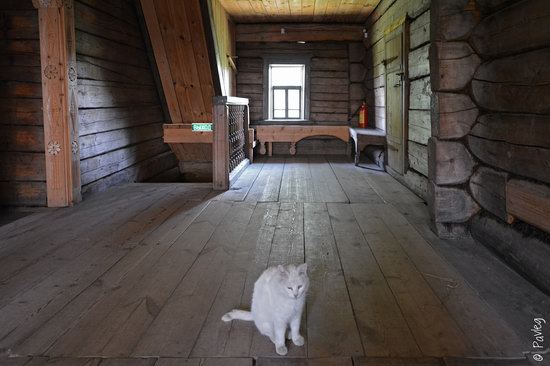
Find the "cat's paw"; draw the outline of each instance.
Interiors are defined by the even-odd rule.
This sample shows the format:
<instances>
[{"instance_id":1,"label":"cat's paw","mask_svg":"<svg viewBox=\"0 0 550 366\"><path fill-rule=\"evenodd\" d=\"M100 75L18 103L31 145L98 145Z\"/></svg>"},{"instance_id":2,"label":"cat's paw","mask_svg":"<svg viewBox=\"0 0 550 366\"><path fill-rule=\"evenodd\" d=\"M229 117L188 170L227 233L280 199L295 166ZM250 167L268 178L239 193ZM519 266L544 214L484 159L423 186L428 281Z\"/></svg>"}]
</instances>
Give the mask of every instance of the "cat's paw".
<instances>
[{"instance_id":1,"label":"cat's paw","mask_svg":"<svg viewBox=\"0 0 550 366\"><path fill-rule=\"evenodd\" d=\"M283 345L283 346L276 347L276 350L277 354L281 355L282 356L286 355L288 352L288 351L287 347Z\"/></svg>"},{"instance_id":2,"label":"cat's paw","mask_svg":"<svg viewBox=\"0 0 550 366\"><path fill-rule=\"evenodd\" d=\"M295 339L293 339L293 343L298 346L303 346L305 342L305 341L302 335L299 336Z\"/></svg>"},{"instance_id":3,"label":"cat's paw","mask_svg":"<svg viewBox=\"0 0 550 366\"><path fill-rule=\"evenodd\" d=\"M221 320L225 322L228 322L232 320L232 318L230 314L231 313L227 313L222 316Z\"/></svg>"}]
</instances>

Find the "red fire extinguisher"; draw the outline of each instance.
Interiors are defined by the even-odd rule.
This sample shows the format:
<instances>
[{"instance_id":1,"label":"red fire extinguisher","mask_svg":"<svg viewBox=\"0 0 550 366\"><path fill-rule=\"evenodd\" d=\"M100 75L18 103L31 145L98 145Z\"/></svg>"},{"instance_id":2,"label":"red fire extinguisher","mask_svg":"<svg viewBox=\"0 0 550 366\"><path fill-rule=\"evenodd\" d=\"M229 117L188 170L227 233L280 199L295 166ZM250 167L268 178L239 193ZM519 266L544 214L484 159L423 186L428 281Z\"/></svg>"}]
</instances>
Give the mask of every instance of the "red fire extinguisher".
<instances>
[{"instance_id":1,"label":"red fire extinguisher","mask_svg":"<svg viewBox=\"0 0 550 366\"><path fill-rule=\"evenodd\" d=\"M368 124L368 112L367 107L365 102L363 102L359 110L359 120L358 127L361 128L367 128Z\"/></svg>"}]
</instances>

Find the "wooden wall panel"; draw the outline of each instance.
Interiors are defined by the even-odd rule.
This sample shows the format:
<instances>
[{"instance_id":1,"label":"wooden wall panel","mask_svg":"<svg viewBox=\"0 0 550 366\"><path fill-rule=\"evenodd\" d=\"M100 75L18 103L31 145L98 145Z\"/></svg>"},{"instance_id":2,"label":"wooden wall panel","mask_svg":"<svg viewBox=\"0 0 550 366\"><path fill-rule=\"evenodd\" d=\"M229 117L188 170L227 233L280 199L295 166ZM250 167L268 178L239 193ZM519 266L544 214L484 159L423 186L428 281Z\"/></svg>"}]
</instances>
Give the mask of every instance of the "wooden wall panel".
<instances>
[{"instance_id":1,"label":"wooden wall panel","mask_svg":"<svg viewBox=\"0 0 550 366\"><path fill-rule=\"evenodd\" d=\"M172 168L177 165L176 159L162 139L162 124L166 122L142 32L139 23L138 14L132 1L119 1L108 4L100 0L79 0L75 2L76 20L78 82L80 129L80 148L82 191L86 193L104 190L113 185L125 182L143 181Z\"/></svg>"},{"instance_id":2,"label":"wooden wall panel","mask_svg":"<svg viewBox=\"0 0 550 366\"><path fill-rule=\"evenodd\" d=\"M309 42L305 44L300 44L292 42L284 43L261 43L248 42L244 43L237 43L237 68L238 72L237 79L237 93L239 97L250 98L251 121L258 121L263 119L263 57L270 55L311 55L310 72L310 120L317 124L343 124L347 123L350 98L349 62L348 53L348 43L340 42Z\"/></svg>"},{"instance_id":3,"label":"wooden wall panel","mask_svg":"<svg viewBox=\"0 0 550 366\"><path fill-rule=\"evenodd\" d=\"M406 16L410 20L408 39L408 98L409 110L405 112L408 117L407 145L408 169L403 176L395 173L395 177L425 199L427 198L427 170L428 163L427 142L431 134L430 110L431 102L430 69L428 55L430 40L430 0L382 0L379 5L372 13L367 20L368 37L363 43L367 50L363 62L366 69L366 74L364 84L366 91L366 99L369 110L369 119L374 119L377 128L386 129L385 92L385 35L389 34Z\"/></svg>"},{"instance_id":4,"label":"wooden wall panel","mask_svg":"<svg viewBox=\"0 0 550 366\"><path fill-rule=\"evenodd\" d=\"M236 60L235 26L226 11L221 4L219 0L209 0L211 15L212 27L215 32L215 38L218 56L218 65L222 91L222 94L226 96L236 96L236 73L234 67Z\"/></svg>"},{"instance_id":5,"label":"wooden wall panel","mask_svg":"<svg viewBox=\"0 0 550 366\"><path fill-rule=\"evenodd\" d=\"M212 98L215 94L204 30L200 5L198 0L182 2L178 0L169 0L161 1L153 0L154 6L161 36L153 40L153 48L156 42L161 42L167 57L167 62L177 101L182 117L182 123L205 122L212 122ZM169 80L163 80L163 84Z\"/></svg>"},{"instance_id":6,"label":"wooden wall panel","mask_svg":"<svg viewBox=\"0 0 550 366\"><path fill-rule=\"evenodd\" d=\"M430 140L430 169L433 191L452 198L445 191L457 191L468 200L475 200L480 209L472 211L461 209L462 219L440 220L439 211L446 209L437 202L431 202L431 212L438 235L449 237L463 236L464 229L469 227L475 239L488 246L532 282L548 288L548 276L538 269L550 260L548 249L548 198L550 194L550 123L549 93L550 73L548 69L550 34L547 24L550 17L550 8L545 0L521 1L499 1L456 2L433 1L431 19L432 44L430 50L431 86L435 94L432 107L432 124L434 136ZM533 238L540 238L540 247L534 244ZM432 146L437 146L436 154L432 154ZM510 226L514 220L522 222Z\"/></svg>"},{"instance_id":7,"label":"wooden wall panel","mask_svg":"<svg viewBox=\"0 0 550 366\"><path fill-rule=\"evenodd\" d=\"M12 2L0 2L0 205L35 206L46 206L46 181L44 150L44 136L42 106L41 74L39 44L38 11L34 8L31 0L21 0L16 4Z\"/></svg>"}]
</instances>

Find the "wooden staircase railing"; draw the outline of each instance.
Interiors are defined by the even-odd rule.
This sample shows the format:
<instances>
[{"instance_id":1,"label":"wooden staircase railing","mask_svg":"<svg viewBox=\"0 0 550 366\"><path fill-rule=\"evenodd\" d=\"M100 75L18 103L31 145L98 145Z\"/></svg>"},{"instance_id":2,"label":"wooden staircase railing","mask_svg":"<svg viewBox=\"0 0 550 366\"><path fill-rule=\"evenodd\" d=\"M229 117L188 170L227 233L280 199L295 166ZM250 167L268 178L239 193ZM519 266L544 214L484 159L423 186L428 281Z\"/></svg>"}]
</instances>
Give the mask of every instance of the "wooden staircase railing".
<instances>
[{"instance_id":1,"label":"wooden staircase railing","mask_svg":"<svg viewBox=\"0 0 550 366\"><path fill-rule=\"evenodd\" d=\"M227 190L249 164L252 157L250 156L249 113L248 98L228 97L213 97L213 188L216 190Z\"/></svg>"}]
</instances>

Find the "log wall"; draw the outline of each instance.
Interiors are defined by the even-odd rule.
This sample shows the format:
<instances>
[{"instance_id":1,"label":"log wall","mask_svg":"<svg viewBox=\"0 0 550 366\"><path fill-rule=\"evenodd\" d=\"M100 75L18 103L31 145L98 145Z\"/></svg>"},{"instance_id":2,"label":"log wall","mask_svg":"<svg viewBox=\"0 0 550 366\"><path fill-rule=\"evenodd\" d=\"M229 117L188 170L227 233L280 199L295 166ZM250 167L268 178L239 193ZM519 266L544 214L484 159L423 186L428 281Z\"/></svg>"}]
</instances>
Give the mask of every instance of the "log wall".
<instances>
[{"instance_id":1,"label":"log wall","mask_svg":"<svg viewBox=\"0 0 550 366\"><path fill-rule=\"evenodd\" d=\"M311 55L310 74L310 120L316 124L347 124L350 96L348 43L339 42L309 42L305 44L301 44L294 42L268 42L264 43L248 42L237 42L237 61L237 96L249 98L250 104L251 120L255 122L263 120L263 57L277 55ZM357 90L358 95L353 98L361 99L362 90Z\"/></svg>"},{"instance_id":2,"label":"log wall","mask_svg":"<svg viewBox=\"0 0 550 366\"><path fill-rule=\"evenodd\" d=\"M124 182L144 181L175 167L177 162L168 145L163 143L162 137L163 133L162 126L165 120L149 54L135 4L131 1L77 0L75 4L79 114L80 126L80 146L82 193L104 190L113 185Z\"/></svg>"},{"instance_id":3,"label":"log wall","mask_svg":"<svg viewBox=\"0 0 550 366\"><path fill-rule=\"evenodd\" d=\"M304 44L293 42L237 42L237 96L249 98L252 123L262 122L263 118L263 57L277 55L305 55L311 57L310 70L310 122L319 125L338 125L347 124L350 116L364 97L364 89L361 83L365 71L363 66L360 62L364 53L360 43L346 42L308 42ZM314 138L297 143L297 154L306 152L311 154L327 152L332 153L346 153L346 144L335 139L324 139ZM288 144L274 144L274 153L288 153Z\"/></svg>"},{"instance_id":4,"label":"log wall","mask_svg":"<svg viewBox=\"0 0 550 366\"><path fill-rule=\"evenodd\" d=\"M386 130L385 79L386 75L385 62L385 36L393 30L403 19L407 18L409 31L406 35L408 45L405 57L408 61L408 79L406 91L409 108L405 113L408 120L406 149L407 163L408 168L404 175L392 174L422 198L427 199L428 187L428 140L431 136L430 120L431 96L430 67L428 58L430 43L430 1L424 0L382 0L367 20L366 24L368 36L364 43L366 51L363 61L366 71L364 84L369 115L369 121L374 121L376 127Z\"/></svg>"},{"instance_id":5,"label":"log wall","mask_svg":"<svg viewBox=\"0 0 550 366\"><path fill-rule=\"evenodd\" d=\"M39 43L38 12L33 6L31 0L6 0L0 2L0 205L46 206L46 180L44 150L44 135L42 109L42 98Z\"/></svg>"},{"instance_id":6,"label":"log wall","mask_svg":"<svg viewBox=\"0 0 550 366\"><path fill-rule=\"evenodd\" d=\"M546 0L512 1L478 1L448 0L434 2L432 9L431 81L434 94L432 126L433 136L430 140L430 187L432 194L430 205L435 230L440 236L453 237L462 235L470 229L475 238L488 246L544 289L550 292L550 280L542 269L550 260L549 222L550 178L550 73L547 66L550 55L550 34L547 25L550 20L550 7ZM450 204L462 213L456 217L445 217L444 212Z\"/></svg>"}]
</instances>

